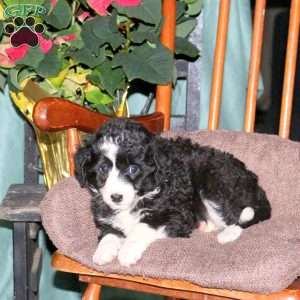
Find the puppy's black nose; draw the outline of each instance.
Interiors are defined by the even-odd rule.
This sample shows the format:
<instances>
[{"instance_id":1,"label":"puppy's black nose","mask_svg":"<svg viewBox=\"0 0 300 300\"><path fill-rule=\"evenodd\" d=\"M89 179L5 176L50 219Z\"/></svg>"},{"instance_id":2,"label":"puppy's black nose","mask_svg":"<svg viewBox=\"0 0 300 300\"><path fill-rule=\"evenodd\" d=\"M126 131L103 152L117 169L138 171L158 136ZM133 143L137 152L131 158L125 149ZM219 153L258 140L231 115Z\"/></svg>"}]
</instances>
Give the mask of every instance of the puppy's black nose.
<instances>
[{"instance_id":1,"label":"puppy's black nose","mask_svg":"<svg viewBox=\"0 0 300 300\"><path fill-rule=\"evenodd\" d=\"M119 194L115 193L111 195L111 197L112 201L116 203L120 203L123 197L121 194Z\"/></svg>"}]
</instances>

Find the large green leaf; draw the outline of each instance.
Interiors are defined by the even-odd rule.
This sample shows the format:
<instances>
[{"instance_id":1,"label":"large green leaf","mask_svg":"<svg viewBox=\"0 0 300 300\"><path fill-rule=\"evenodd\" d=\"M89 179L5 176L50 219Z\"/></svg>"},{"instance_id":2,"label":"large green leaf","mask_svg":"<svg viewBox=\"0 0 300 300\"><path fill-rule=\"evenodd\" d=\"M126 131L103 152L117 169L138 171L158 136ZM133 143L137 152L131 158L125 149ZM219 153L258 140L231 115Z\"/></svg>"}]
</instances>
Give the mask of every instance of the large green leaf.
<instances>
[{"instance_id":1,"label":"large green leaf","mask_svg":"<svg viewBox=\"0 0 300 300\"><path fill-rule=\"evenodd\" d=\"M93 20L89 20L91 21L86 21L82 26L81 37L85 45L85 47L88 47L92 52L97 53L98 53L99 49L100 46L103 45L103 41L102 39L98 39L94 33L93 32Z\"/></svg>"},{"instance_id":2,"label":"large green leaf","mask_svg":"<svg viewBox=\"0 0 300 300\"><path fill-rule=\"evenodd\" d=\"M57 32L55 36L62 36L71 34L75 34L76 36L80 35L81 30L81 26L77 23L74 23L73 25L68 28L64 30L62 30L58 32Z\"/></svg>"},{"instance_id":3,"label":"large green leaf","mask_svg":"<svg viewBox=\"0 0 300 300\"><path fill-rule=\"evenodd\" d=\"M121 53L117 55L113 61L113 66L122 66L127 76L129 81L136 79L141 79L147 82L158 84L167 84L172 80L173 58L171 51L164 47L160 44L155 48L150 47L147 43L141 46L136 48L130 53Z\"/></svg>"},{"instance_id":4,"label":"large green leaf","mask_svg":"<svg viewBox=\"0 0 300 300\"><path fill-rule=\"evenodd\" d=\"M115 49L119 47L125 40L121 33L118 30L116 22L116 15L111 15L113 16L97 17L91 21L93 34L97 37L99 41L102 40L102 44L106 44L107 43L111 45L113 49Z\"/></svg>"},{"instance_id":5,"label":"large green leaf","mask_svg":"<svg viewBox=\"0 0 300 300\"><path fill-rule=\"evenodd\" d=\"M53 46L52 48L47 54L42 61L41 61L36 69L37 74L45 78L48 77L53 77L57 75L60 71L62 67L62 58L59 54L57 46Z\"/></svg>"},{"instance_id":6,"label":"large green leaf","mask_svg":"<svg viewBox=\"0 0 300 300\"><path fill-rule=\"evenodd\" d=\"M199 51L197 47L189 41L187 39L179 37L176 37L175 42L175 53L178 55L182 55L191 58L195 59L194 58L198 57L199 53Z\"/></svg>"},{"instance_id":7,"label":"large green leaf","mask_svg":"<svg viewBox=\"0 0 300 300\"><path fill-rule=\"evenodd\" d=\"M196 0L190 3L188 3L188 5L187 14L191 16L197 16L201 11L203 4L203 0Z\"/></svg>"},{"instance_id":8,"label":"large green leaf","mask_svg":"<svg viewBox=\"0 0 300 300\"><path fill-rule=\"evenodd\" d=\"M114 49L120 46L124 42L124 38L117 30L116 26L113 22L116 18L108 17L97 17L88 21L83 24L81 33L81 37L86 47L96 54L98 53L99 48L105 44L110 44Z\"/></svg>"},{"instance_id":9,"label":"large green leaf","mask_svg":"<svg viewBox=\"0 0 300 300\"><path fill-rule=\"evenodd\" d=\"M94 104L95 105L106 105L111 103L115 100L113 98L108 95L104 93L98 88L94 86L92 86L89 90L85 91L85 97L89 102Z\"/></svg>"},{"instance_id":10,"label":"large green leaf","mask_svg":"<svg viewBox=\"0 0 300 300\"><path fill-rule=\"evenodd\" d=\"M161 19L161 0L143 0L139 6L133 7L122 7L115 4L113 6L117 7L118 13L123 14L131 18L135 18L141 20L146 23L154 24L156 25L160 23Z\"/></svg>"},{"instance_id":11,"label":"large green leaf","mask_svg":"<svg viewBox=\"0 0 300 300\"><path fill-rule=\"evenodd\" d=\"M135 30L130 33L130 39L135 43L143 43L144 41L148 41L155 44L159 42L160 29L159 26L160 25L156 26L150 24L146 24L140 23Z\"/></svg>"},{"instance_id":12,"label":"large green leaf","mask_svg":"<svg viewBox=\"0 0 300 300\"><path fill-rule=\"evenodd\" d=\"M98 86L99 86L106 91L113 97L115 96L115 91L119 89L124 89L125 87L125 75L122 69L120 68L114 68L112 67L112 63L110 61L106 61L100 65L88 76L88 80L91 80L92 83Z\"/></svg>"},{"instance_id":13,"label":"large green leaf","mask_svg":"<svg viewBox=\"0 0 300 300\"><path fill-rule=\"evenodd\" d=\"M131 38L132 42L139 44L145 42L143 41L148 41L153 43L157 43L159 39L159 38L155 33L151 32L142 32L136 31L131 33Z\"/></svg>"},{"instance_id":14,"label":"large green leaf","mask_svg":"<svg viewBox=\"0 0 300 300\"><path fill-rule=\"evenodd\" d=\"M177 24L176 29L176 36L180 37L185 38L193 31L197 24L197 21L194 19L187 19L186 21L179 24Z\"/></svg>"},{"instance_id":15,"label":"large green leaf","mask_svg":"<svg viewBox=\"0 0 300 300\"><path fill-rule=\"evenodd\" d=\"M45 22L57 29L59 30L64 29L70 24L72 17L72 12L70 7L67 1L65 0L58 0L56 5L49 15L44 17Z\"/></svg>"},{"instance_id":16,"label":"large green leaf","mask_svg":"<svg viewBox=\"0 0 300 300\"><path fill-rule=\"evenodd\" d=\"M137 31L142 32L152 32L156 34L158 36L160 35L161 27L162 22L160 22L160 23L156 25L143 23L139 23L137 29Z\"/></svg>"},{"instance_id":17,"label":"large green leaf","mask_svg":"<svg viewBox=\"0 0 300 300\"><path fill-rule=\"evenodd\" d=\"M86 47L76 50L67 52L73 58L79 63L81 63L91 68L93 68L102 63L105 59L105 50L103 47L98 49L97 54L90 49Z\"/></svg>"},{"instance_id":18,"label":"large green leaf","mask_svg":"<svg viewBox=\"0 0 300 300\"><path fill-rule=\"evenodd\" d=\"M180 19L185 13L186 8L186 4L185 3L180 1L176 1L176 20Z\"/></svg>"}]
</instances>

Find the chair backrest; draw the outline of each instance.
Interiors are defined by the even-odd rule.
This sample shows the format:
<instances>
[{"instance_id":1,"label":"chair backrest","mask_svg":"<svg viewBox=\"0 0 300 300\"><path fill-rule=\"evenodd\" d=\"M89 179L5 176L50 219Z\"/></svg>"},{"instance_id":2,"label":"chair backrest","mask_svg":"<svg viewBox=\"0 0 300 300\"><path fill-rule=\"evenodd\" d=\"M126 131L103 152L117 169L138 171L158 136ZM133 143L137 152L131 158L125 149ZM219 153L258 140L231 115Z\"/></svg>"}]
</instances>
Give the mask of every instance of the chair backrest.
<instances>
[{"instance_id":1,"label":"chair backrest","mask_svg":"<svg viewBox=\"0 0 300 300\"><path fill-rule=\"evenodd\" d=\"M282 138L289 138L290 133L292 109L293 105L293 96L296 68L296 64L299 38L300 16L300 0L291 0L289 27L284 76L281 111L280 115L279 134ZM248 80L248 84L245 115L244 122L244 130L247 132L254 132L257 94L261 59L263 39L265 10L266 8L266 0L256 0L255 4L252 43ZM230 7L230 0L221 0L220 3L218 25L215 52L212 84L211 91L209 121L208 128L213 130L218 128L221 103L222 88L224 64Z\"/></svg>"}]
</instances>

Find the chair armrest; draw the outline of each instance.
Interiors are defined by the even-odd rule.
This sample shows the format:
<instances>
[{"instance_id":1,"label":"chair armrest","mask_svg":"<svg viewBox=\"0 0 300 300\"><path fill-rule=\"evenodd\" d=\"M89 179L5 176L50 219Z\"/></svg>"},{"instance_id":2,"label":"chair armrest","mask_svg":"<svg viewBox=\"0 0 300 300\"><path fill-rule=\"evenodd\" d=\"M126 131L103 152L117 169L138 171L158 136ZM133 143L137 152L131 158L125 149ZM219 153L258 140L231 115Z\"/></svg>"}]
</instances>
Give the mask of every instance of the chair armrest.
<instances>
[{"instance_id":1,"label":"chair armrest","mask_svg":"<svg viewBox=\"0 0 300 300\"><path fill-rule=\"evenodd\" d=\"M0 219L13 222L39 222L41 221L39 205L46 192L46 189L44 185L34 184L15 184L10 186L6 195L0 207Z\"/></svg>"},{"instance_id":2,"label":"chair armrest","mask_svg":"<svg viewBox=\"0 0 300 300\"><path fill-rule=\"evenodd\" d=\"M35 106L33 112L33 117L34 123L41 131L57 131L66 129L75 128L85 132L94 132L106 121L112 117L110 116L94 112L73 102L59 98L52 97L50 98L45 98L39 101ZM150 115L132 117L137 121L142 123L150 130L155 133L160 133L163 129L163 123L164 117L162 113L157 112Z\"/></svg>"}]
</instances>

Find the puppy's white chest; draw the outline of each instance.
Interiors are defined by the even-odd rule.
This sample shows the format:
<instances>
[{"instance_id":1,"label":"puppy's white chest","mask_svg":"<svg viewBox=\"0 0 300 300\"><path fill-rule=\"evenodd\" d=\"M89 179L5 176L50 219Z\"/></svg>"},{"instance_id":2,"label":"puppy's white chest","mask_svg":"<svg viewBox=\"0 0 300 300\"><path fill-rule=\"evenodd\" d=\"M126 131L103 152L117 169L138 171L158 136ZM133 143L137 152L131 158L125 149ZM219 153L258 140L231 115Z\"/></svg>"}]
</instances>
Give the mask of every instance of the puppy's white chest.
<instances>
[{"instance_id":1,"label":"puppy's white chest","mask_svg":"<svg viewBox=\"0 0 300 300\"><path fill-rule=\"evenodd\" d=\"M127 236L134 227L139 223L140 219L140 214L138 213L133 213L127 210L120 212L113 217L112 223L113 227L119 228L119 229L123 231L123 233Z\"/></svg>"}]
</instances>

